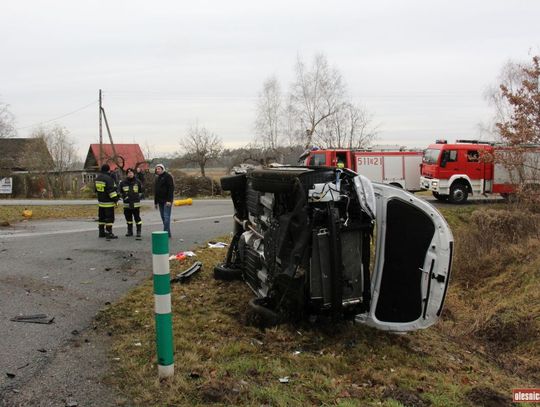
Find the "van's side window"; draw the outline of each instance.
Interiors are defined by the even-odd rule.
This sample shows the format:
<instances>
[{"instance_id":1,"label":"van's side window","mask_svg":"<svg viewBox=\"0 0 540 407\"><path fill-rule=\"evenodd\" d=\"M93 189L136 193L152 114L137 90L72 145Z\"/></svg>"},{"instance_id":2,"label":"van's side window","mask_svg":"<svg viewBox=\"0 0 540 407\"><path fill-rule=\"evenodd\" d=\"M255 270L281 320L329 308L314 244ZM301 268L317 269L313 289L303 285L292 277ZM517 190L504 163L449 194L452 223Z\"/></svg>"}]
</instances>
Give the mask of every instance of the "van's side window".
<instances>
[{"instance_id":1,"label":"van's side window","mask_svg":"<svg viewBox=\"0 0 540 407\"><path fill-rule=\"evenodd\" d=\"M314 153L313 158L311 165L316 166L326 166L326 154L315 154Z\"/></svg>"}]
</instances>

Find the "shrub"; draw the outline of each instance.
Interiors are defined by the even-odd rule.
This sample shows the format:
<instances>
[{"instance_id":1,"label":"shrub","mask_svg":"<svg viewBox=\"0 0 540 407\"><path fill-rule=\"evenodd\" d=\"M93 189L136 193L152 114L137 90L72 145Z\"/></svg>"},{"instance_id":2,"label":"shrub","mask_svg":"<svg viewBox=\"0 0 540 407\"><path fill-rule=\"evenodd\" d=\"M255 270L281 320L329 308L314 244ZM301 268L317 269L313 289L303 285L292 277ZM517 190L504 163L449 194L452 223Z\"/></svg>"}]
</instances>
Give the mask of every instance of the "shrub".
<instances>
[{"instance_id":1,"label":"shrub","mask_svg":"<svg viewBox=\"0 0 540 407\"><path fill-rule=\"evenodd\" d=\"M469 224L459 226L454 230L456 245L456 255L454 271L454 277L458 279L465 278L471 282L478 281L482 277L495 274L506 269L511 263L519 263L526 254L525 243L530 239L539 237L540 216L524 210L504 210L486 209L473 212L469 218Z\"/></svg>"}]
</instances>

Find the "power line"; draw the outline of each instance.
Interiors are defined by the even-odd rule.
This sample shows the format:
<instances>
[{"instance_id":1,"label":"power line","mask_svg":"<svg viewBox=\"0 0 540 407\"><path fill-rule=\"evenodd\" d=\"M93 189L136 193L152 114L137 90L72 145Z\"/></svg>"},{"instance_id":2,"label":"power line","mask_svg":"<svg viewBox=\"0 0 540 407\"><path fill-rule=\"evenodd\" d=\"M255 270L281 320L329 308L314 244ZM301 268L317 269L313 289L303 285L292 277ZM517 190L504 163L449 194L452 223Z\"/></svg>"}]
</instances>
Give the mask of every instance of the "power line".
<instances>
[{"instance_id":1,"label":"power line","mask_svg":"<svg viewBox=\"0 0 540 407\"><path fill-rule=\"evenodd\" d=\"M34 127L52 122L68 116L74 114L91 106L96 104L97 100L94 101L82 107L70 112L54 118L49 120L40 122L30 125L16 128L16 130L20 130L25 129L32 127Z\"/></svg>"}]
</instances>

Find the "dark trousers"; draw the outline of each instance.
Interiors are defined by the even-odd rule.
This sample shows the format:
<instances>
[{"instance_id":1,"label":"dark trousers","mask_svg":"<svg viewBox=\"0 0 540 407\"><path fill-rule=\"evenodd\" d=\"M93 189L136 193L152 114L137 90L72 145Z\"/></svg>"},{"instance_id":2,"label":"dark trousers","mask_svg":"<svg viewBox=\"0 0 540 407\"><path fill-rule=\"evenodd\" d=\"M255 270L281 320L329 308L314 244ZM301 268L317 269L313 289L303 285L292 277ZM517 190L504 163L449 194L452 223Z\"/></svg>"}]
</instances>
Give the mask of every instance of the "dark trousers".
<instances>
[{"instance_id":1,"label":"dark trousers","mask_svg":"<svg viewBox=\"0 0 540 407\"><path fill-rule=\"evenodd\" d=\"M114 207L102 207L100 206L98 210L99 225L110 226L112 226L114 222L115 218Z\"/></svg>"},{"instance_id":2,"label":"dark trousers","mask_svg":"<svg viewBox=\"0 0 540 407\"><path fill-rule=\"evenodd\" d=\"M124 210L124 214L126 221L128 225L132 225L134 220L136 225L141 225L142 223L140 215L140 209L139 207L135 208L126 208L125 206Z\"/></svg>"}]
</instances>

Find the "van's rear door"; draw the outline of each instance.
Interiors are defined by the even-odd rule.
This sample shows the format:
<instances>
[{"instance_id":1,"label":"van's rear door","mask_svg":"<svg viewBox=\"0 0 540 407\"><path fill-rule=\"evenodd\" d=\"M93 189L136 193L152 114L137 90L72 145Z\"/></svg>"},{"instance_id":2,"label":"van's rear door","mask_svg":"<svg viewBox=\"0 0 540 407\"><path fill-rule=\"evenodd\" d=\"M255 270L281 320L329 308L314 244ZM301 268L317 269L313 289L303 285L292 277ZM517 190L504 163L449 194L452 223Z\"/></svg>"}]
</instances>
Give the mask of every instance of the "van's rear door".
<instances>
[{"instance_id":1,"label":"van's rear door","mask_svg":"<svg viewBox=\"0 0 540 407\"><path fill-rule=\"evenodd\" d=\"M452 234L443 216L431 205L408 192L382 184L373 183L376 200L376 238L375 261L371 282L372 298L369 311L356 317L357 321L383 330L400 331L407 331L425 328L436 322L441 312L449 281L453 246Z\"/></svg>"}]
</instances>

